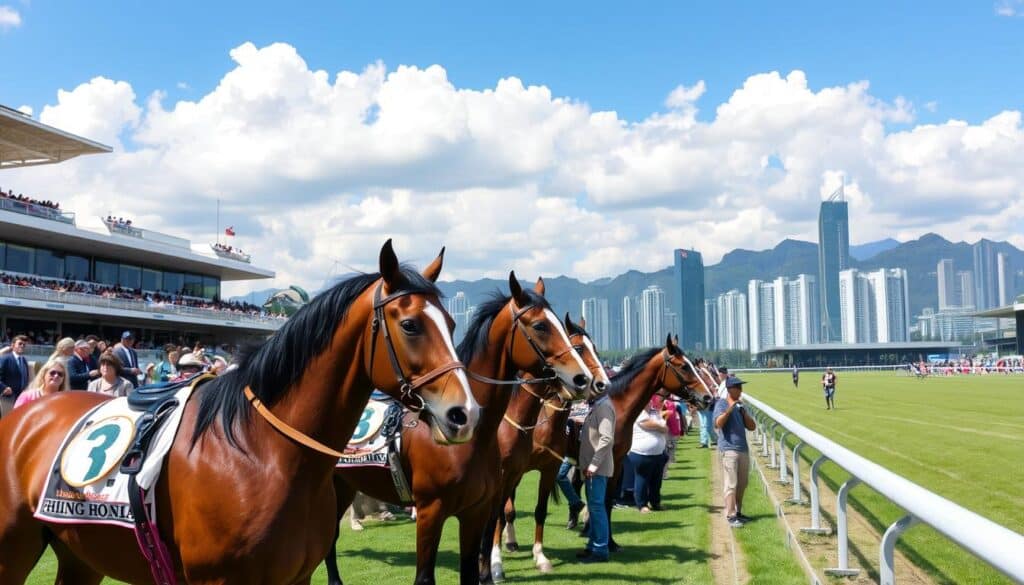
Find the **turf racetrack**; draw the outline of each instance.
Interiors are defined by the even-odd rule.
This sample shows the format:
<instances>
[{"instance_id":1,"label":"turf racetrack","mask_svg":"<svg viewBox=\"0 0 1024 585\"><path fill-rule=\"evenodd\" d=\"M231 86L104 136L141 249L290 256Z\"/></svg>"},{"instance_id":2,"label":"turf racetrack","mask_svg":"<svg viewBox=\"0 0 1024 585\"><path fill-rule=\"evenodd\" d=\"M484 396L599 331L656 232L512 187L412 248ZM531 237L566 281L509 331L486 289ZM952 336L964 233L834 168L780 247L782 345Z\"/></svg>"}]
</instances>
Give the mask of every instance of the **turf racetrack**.
<instances>
[{"instance_id":1,"label":"turf racetrack","mask_svg":"<svg viewBox=\"0 0 1024 585\"><path fill-rule=\"evenodd\" d=\"M799 390L793 388L789 371L775 374L741 374L748 383L746 391L808 427L902 476L1016 532L1024 532L1024 375L999 375L916 378L892 373L840 373L835 397L836 411L826 411L819 373L802 372ZM920 525L910 529L900 540L902 551L941 582L961 584L1011 583L1010 581L927 526ZM880 533L903 512L863 484L851 490L850 501L870 519ZM831 463L823 465L823 476L834 490L850 476ZM803 455L809 462L819 454L806 448ZM805 485L809 465L801 465ZM864 553L877 559L878 549Z\"/></svg>"}]
</instances>

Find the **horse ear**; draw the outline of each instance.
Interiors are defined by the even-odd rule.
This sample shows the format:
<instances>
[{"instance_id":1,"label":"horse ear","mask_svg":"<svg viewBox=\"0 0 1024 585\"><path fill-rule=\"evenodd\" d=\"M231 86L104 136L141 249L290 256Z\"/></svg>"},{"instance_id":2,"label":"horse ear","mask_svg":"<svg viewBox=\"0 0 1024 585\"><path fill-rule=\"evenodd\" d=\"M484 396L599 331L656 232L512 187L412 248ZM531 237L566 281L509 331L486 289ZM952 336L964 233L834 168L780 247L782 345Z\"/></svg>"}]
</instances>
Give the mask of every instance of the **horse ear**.
<instances>
[{"instance_id":1,"label":"horse ear","mask_svg":"<svg viewBox=\"0 0 1024 585\"><path fill-rule=\"evenodd\" d=\"M579 324L581 328L586 328L586 322L585 318L581 315L581 319Z\"/></svg>"},{"instance_id":2,"label":"horse ear","mask_svg":"<svg viewBox=\"0 0 1024 585\"><path fill-rule=\"evenodd\" d=\"M389 288L397 282L401 274L399 261L393 249L392 240L389 238L382 247L379 259L379 268L381 276Z\"/></svg>"},{"instance_id":3,"label":"horse ear","mask_svg":"<svg viewBox=\"0 0 1024 585\"><path fill-rule=\"evenodd\" d=\"M509 275L509 287L512 297L519 306L526 304L522 288L513 270Z\"/></svg>"},{"instance_id":4,"label":"horse ear","mask_svg":"<svg viewBox=\"0 0 1024 585\"><path fill-rule=\"evenodd\" d=\"M534 287L534 291L541 295L541 296L545 296L545 285L542 277L538 277L537 281Z\"/></svg>"},{"instance_id":5,"label":"horse ear","mask_svg":"<svg viewBox=\"0 0 1024 585\"><path fill-rule=\"evenodd\" d=\"M666 340L666 349L667 349L671 352L676 345L673 340L672 334L668 334Z\"/></svg>"},{"instance_id":6,"label":"horse ear","mask_svg":"<svg viewBox=\"0 0 1024 585\"><path fill-rule=\"evenodd\" d=\"M436 282L442 270L445 250L445 247L442 247L438 256L423 270L422 275L428 280L432 282Z\"/></svg>"},{"instance_id":7,"label":"horse ear","mask_svg":"<svg viewBox=\"0 0 1024 585\"><path fill-rule=\"evenodd\" d=\"M674 343L677 347L679 344L679 337L677 333L675 336L674 334Z\"/></svg>"}]
</instances>

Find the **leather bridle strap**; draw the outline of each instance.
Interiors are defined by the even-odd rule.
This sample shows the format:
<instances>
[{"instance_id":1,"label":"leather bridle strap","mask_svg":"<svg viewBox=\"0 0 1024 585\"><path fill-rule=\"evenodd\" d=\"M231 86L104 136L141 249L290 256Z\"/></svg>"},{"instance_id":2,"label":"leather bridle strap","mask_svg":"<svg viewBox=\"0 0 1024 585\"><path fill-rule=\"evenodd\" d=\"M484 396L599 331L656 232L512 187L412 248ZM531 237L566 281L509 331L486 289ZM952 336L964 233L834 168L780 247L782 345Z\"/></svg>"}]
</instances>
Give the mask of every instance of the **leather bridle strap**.
<instances>
[{"instance_id":1,"label":"leather bridle strap","mask_svg":"<svg viewBox=\"0 0 1024 585\"><path fill-rule=\"evenodd\" d=\"M520 324L519 319L526 312L535 307L531 305L517 311L510 301L509 306L512 313L512 328L508 354L510 363L514 363L513 352L516 329L520 330L541 362L545 364L545 370L551 371L553 375L535 378L515 378L511 380L500 380L477 374L467 369L466 372L469 377L481 382L494 385L527 385L548 383L558 379L544 354ZM571 346L567 351L558 354L555 359L572 350Z\"/></svg>"},{"instance_id":2,"label":"leather bridle strap","mask_svg":"<svg viewBox=\"0 0 1024 585\"><path fill-rule=\"evenodd\" d=\"M253 392L249 386L245 386L244 392L247 399L261 416L273 427L278 431L290 439L304 446L321 453L336 458L341 458L343 454L323 444L289 425L272 413Z\"/></svg>"}]
</instances>

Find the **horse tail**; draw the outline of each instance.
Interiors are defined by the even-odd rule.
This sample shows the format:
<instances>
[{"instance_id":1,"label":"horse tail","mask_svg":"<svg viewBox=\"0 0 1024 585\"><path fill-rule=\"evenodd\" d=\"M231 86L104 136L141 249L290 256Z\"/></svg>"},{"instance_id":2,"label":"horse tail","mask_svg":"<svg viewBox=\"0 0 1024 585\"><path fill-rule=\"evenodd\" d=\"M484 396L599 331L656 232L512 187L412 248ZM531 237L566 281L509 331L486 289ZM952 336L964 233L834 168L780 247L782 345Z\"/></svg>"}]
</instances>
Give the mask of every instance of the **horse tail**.
<instances>
[{"instance_id":1,"label":"horse tail","mask_svg":"<svg viewBox=\"0 0 1024 585\"><path fill-rule=\"evenodd\" d=\"M560 490L556 484L553 489L550 490L549 499L557 505L561 504Z\"/></svg>"}]
</instances>

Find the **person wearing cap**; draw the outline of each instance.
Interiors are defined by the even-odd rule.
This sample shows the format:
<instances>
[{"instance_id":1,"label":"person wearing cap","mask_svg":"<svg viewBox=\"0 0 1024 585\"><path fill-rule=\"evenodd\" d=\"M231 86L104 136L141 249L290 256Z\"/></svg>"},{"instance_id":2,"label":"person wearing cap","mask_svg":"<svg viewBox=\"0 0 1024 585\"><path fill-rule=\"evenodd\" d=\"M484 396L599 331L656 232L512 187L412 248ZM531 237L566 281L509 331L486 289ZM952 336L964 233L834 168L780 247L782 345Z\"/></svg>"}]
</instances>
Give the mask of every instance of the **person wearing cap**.
<instances>
[{"instance_id":1,"label":"person wearing cap","mask_svg":"<svg viewBox=\"0 0 1024 585\"><path fill-rule=\"evenodd\" d=\"M92 357L91 352L91 347L88 341L84 340L80 340L74 343L74 353L67 361L70 389L73 390L86 390L90 382L95 379L101 376L98 367Z\"/></svg>"},{"instance_id":2,"label":"person wearing cap","mask_svg":"<svg viewBox=\"0 0 1024 585\"><path fill-rule=\"evenodd\" d=\"M133 349L135 340L131 331L125 330L121 336L121 343L112 351L120 361L123 367L122 374L131 384L133 389L139 386L139 375L143 372L139 368L137 352Z\"/></svg>"},{"instance_id":3,"label":"person wearing cap","mask_svg":"<svg viewBox=\"0 0 1024 585\"><path fill-rule=\"evenodd\" d=\"M181 356L177 363L178 376L172 381L177 381L187 379L203 371L208 366L202 359L193 352L189 352Z\"/></svg>"},{"instance_id":4,"label":"person wearing cap","mask_svg":"<svg viewBox=\"0 0 1024 585\"><path fill-rule=\"evenodd\" d=\"M718 449L721 459L724 478L724 509L729 525L734 528L741 527L751 519L741 513L744 492L747 486L750 463L746 431L755 431L756 424L752 416L746 411L741 398L744 381L735 376L729 376L724 383L728 392L725 398L716 401L713 417L718 434Z\"/></svg>"}]
</instances>

